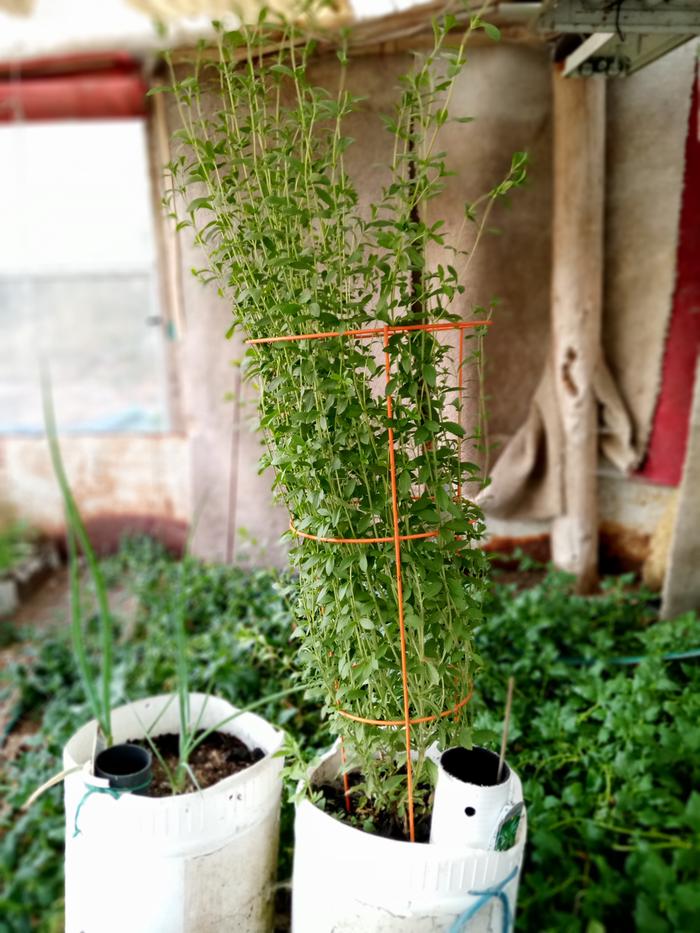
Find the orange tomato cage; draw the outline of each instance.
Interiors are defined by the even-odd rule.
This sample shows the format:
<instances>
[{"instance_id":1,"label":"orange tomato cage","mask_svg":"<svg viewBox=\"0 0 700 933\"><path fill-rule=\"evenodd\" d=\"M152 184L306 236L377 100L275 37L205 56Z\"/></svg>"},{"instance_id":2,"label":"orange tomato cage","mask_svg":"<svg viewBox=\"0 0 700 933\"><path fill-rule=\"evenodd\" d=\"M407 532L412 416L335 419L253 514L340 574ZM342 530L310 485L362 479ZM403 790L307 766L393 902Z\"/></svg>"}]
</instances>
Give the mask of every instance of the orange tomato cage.
<instances>
[{"instance_id":1,"label":"orange tomato cage","mask_svg":"<svg viewBox=\"0 0 700 933\"><path fill-rule=\"evenodd\" d=\"M403 728L405 735L408 816L410 841L415 841L415 836L411 750L411 726L433 721L459 712L471 700L472 690L452 707L437 715L411 718L408 675L401 558L401 545L403 541L435 538L440 532L433 531L404 535L399 533L399 515L393 420L393 401L391 393L386 392L390 481L392 504L392 535L379 537L347 538L322 537L297 530L290 519L290 530L298 537L323 543L363 545L394 543L398 626L400 643L403 719L383 720L360 717L344 710L338 710L339 714L349 720L370 726ZM363 339L383 338L385 380L387 387L391 377L391 365L388 340L392 334L415 331L430 332L456 331L458 335L458 396L460 400L463 392L464 330L491 325L489 320L464 322L445 322L374 327L360 329L248 339L246 343L250 345L270 344L334 338ZM350 811L350 791L347 773L345 769L346 755L343 741L341 737L341 758L344 768L343 775L346 809ZM457 486L457 499L462 497L461 472Z\"/></svg>"}]
</instances>

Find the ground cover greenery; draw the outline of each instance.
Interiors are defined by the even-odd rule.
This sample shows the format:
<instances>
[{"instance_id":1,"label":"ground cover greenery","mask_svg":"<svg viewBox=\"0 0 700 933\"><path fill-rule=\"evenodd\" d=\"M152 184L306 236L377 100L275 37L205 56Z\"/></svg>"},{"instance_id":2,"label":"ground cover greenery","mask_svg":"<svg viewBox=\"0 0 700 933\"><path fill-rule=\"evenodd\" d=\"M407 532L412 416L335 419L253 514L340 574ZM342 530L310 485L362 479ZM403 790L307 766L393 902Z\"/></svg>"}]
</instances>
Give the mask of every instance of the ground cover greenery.
<instances>
[{"instance_id":1,"label":"ground cover greenery","mask_svg":"<svg viewBox=\"0 0 700 933\"><path fill-rule=\"evenodd\" d=\"M700 917L700 794L694 789L700 785L700 659L667 659L669 654L700 647L700 620L690 614L671 622L656 622L654 597L631 588L626 577L611 581L598 597L573 597L567 577L552 572L528 591L496 583L475 640L477 653L489 662L477 677L472 709L475 740L496 746L507 676L517 677L509 757L524 779L529 821L529 839L516 930L591 933L695 931ZM241 705L288 686L294 676L293 604L297 583L274 572L207 566L195 560L173 561L153 542L131 543L103 566L109 584L132 587L139 603L132 620L114 620L121 641L114 650L113 702L174 688L172 592L181 592L187 629L192 690L214 686L217 693ZM58 769L63 741L91 715L73 660L67 623L65 628L23 641L30 663L16 662L3 672L4 689L17 689L15 717L39 730L27 736L17 757L3 765L0 781L0 932L61 930L63 816L60 788L49 791L25 814L18 807L31 791ZM331 740L318 706L295 695L272 701L260 713L284 726L309 756ZM291 805L285 806L280 878L290 875ZM93 641L98 639L98 621L90 618Z\"/></svg>"},{"instance_id":2,"label":"ground cover greenery","mask_svg":"<svg viewBox=\"0 0 700 933\"><path fill-rule=\"evenodd\" d=\"M517 929L598 933L638 929L655 933L700 929L700 743L700 658L668 660L667 655L700 647L700 621L691 613L671 622L656 622L652 596L625 590L630 579L613 580L600 597L573 597L566 577L551 573L542 584L517 595L511 588L496 588L493 606L476 638L479 652L488 662L479 678L480 692L475 727L497 729L506 671L518 679L509 756L522 776L531 824Z\"/></svg>"},{"instance_id":3,"label":"ground cover greenery","mask_svg":"<svg viewBox=\"0 0 700 933\"><path fill-rule=\"evenodd\" d=\"M32 554L34 546L34 536L30 528L26 523L15 521L0 529L0 576L9 572L15 568L24 560Z\"/></svg>"},{"instance_id":4,"label":"ground cover greenery","mask_svg":"<svg viewBox=\"0 0 700 933\"><path fill-rule=\"evenodd\" d=\"M177 594L187 629L190 690L212 690L241 707L291 685L293 651L289 644L290 614L286 581L273 573L203 565L194 559L171 561L160 547L146 540L123 547L119 555L102 564L107 584L112 588L123 585L133 590L139 605L132 619L113 619L117 638L112 669L112 698L115 705L152 694L177 690L176 660L173 645L178 621L173 614L173 594ZM20 812L21 803L45 780L60 769L63 743L92 715L75 662L66 618L66 626L46 633L22 633L22 656L0 673L2 688L13 708L7 733L20 722L39 731L24 738L19 756L1 765L0 792L0 933L19 933L33 929L55 931L62 930L63 819L60 787L46 793L26 812ZM314 708L302 712L292 697L276 699L255 711L290 731L306 744L329 741ZM99 647L99 622L96 614L90 615L89 601L83 610L87 643ZM285 811L284 871L290 872L291 812Z\"/></svg>"}]
</instances>

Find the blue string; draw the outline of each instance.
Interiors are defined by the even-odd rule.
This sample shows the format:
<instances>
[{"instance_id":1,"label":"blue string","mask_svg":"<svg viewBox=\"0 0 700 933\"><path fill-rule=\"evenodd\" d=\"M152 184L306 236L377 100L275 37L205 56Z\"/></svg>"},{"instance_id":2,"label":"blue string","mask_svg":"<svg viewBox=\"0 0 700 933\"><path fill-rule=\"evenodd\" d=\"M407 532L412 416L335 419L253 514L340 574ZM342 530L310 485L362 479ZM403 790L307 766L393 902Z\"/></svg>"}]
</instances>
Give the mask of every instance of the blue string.
<instances>
[{"instance_id":1,"label":"blue string","mask_svg":"<svg viewBox=\"0 0 700 933\"><path fill-rule=\"evenodd\" d=\"M502 882L483 891L468 891L469 895L478 897L477 901L461 914L454 922L450 928L449 933L461 933L467 923L493 898L498 898L502 905L502 933L510 933L512 919L509 898L503 889L517 876L518 870L517 865Z\"/></svg>"},{"instance_id":2,"label":"blue string","mask_svg":"<svg viewBox=\"0 0 700 933\"><path fill-rule=\"evenodd\" d=\"M123 788L103 787L89 784L85 784L86 791L78 805L75 814L73 839L82 833L78 825L78 819L82 808L88 798L94 794L109 794L115 801L125 794L132 793L144 789L150 785L151 781L150 779L142 785L130 788Z\"/></svg>"}]
</instances>

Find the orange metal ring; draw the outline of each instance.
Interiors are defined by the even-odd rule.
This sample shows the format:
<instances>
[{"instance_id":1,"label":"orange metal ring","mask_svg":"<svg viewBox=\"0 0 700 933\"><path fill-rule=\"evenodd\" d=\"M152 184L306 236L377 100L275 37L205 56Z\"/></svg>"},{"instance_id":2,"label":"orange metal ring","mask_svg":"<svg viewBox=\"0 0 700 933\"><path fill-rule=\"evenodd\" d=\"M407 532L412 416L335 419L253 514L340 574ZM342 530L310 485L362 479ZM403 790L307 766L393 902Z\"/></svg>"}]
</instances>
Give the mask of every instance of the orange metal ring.
<instances>
[{"instance_id":1,"label":"orange metal ring","mask_svg":"<svg viewBox=\"0 0 700 933\"><path fill-rule=\"evenodd\" d=\"M308 533L302 532L295 528L291 519L290 520L289 529L297 536L310 540L318 541L324 543L353 544L388 543L392 543L396 540L402 541L424 539L438 536L439 531L432 531L407 535L399 535L397 540L394 536L367 538L339 538L318 536Z\"/></svg>"},{"instance_id":2,"label":"orange metal ring","mask_svg":"<svg viewBox=\"0 0 700 933\"><path fill-rule=\"evenodd\" d=\"M457 322L443 322L431 324L400 325L339 331L318 332L306 334L288 335L259 338L250 338L244 342L250 345L300 341L315 339L324 339L338 337L369 338L380 335L414 331L435 332L450 330L460 330L482 326L490 326L492 322L488 320L481 321Z\"/></svg>"},{"instance_id":3,"label":"orange metal ring","mask_svg":"<svg viewBox=\"0 0 700 933\"><path fill-rule=\"evenodd\" d=\"M415 725L434 721L440 718L444 718L458 712L462 708L471 700L473 693L473 687L467 696L461 700L452 708L437 715L416 718L408 720L409 725ZM405 720L393 720L389 721L365 718L347 712L339 709L338 713L349 720L363 724L377 726L385 726L404 727L406 724Z\"/></svg>"},{"instance_id":4,"label":"orange metal ring","mask_svg":"<svg viewBox=\"0 0 700 933\"><path fill-rule=\"evenodd\" d=\"M393 427L393 397L387 390L388 442L393 528L393 536L366 538L342 538L324 537L298 531L290 517L290 530L299 537L326 543L351 544L393 543L395 551L398 621L400 645L404 719L398 720L384 720L364 718L339 709L339 714L351 721L374 726L404 727L405 732L407 791L407 804L410 841L415 841L411 747L411 726L435 721L457 713L470 701L473 691L471 686L469 694L452 708L439 714L411 719L409 711L410 704L402 577L401 541L433 538L440 534L438 530L408 535L399 535L399 515ZM491 321L482 321L429 323L377 327L343 331L335 331L248 339L245 343L253 345L339 337L346 338L370 338L381 335L383 340L385 377L388 390L391 365L389 339L394 333L414 331L431 332L454 330L460 332L459 349L459 392L461 397L463 386L462 368L464 363L462 330L490 325ZM349 783L345 772L343 773L346 807L350 810ZM461 474L458 484L458 499L462 493ZM345 760L344 747L340 753Z\"/></svg>"}]
</instances>

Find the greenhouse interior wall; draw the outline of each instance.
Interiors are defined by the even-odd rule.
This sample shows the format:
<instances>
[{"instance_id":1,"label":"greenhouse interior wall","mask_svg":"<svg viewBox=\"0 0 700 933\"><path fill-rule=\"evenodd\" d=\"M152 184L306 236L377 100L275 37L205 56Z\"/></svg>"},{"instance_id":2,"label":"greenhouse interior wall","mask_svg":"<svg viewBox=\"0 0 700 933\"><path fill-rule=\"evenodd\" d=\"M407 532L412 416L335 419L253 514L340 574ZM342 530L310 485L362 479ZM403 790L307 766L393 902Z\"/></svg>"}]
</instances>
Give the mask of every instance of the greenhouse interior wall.
<instances>
[{"instance_id":1,"label":"greenhouse interior wall","mask_svg":"<svg viewBox=\"0 0 700 933\"><path fill-rule=\"evenodd\" d=\"M158 191L151 196L156 221L169 417L165 430L148 433L73 432L63 440L66 463L80 505L88 521L108 541L124 528L154 530L181 548L190 528L192 550L204 558L284 564L286 546L278 541L289 519L271 499L271 476L257 474L262 442L254 430L255 389L241 384L237 361L243 353L242 338L223 339L231 318L226 302L190 274L203 263L186 230L177 236L158 212ZM602 546L613 569L640 569L653 550L654 538L667 537L679 478L649 476L644 470L662 388L666 340L674 310L681 222L688 136L695 71L695 43L689 43L631 78L607 82L607 168L605 252L604 352L623 404L622 421L607 428L628 433L636 464L630 476L601 459L599 474ZM437 205L455 231L462 225L462 203L484 192L506 174L510 151L526 150L530 157L529 184L492 218L504 232L487 238L470 272L459 308L466 317L474 307L498 299L487 344L486 390L494 458L536 411L532 404L545 373L549 353L552 183L552 137L551 62L547 49L535 42L507 43L474 49L453 102L453 112L476 117L475 123L445 127L444 147L454 173ZM389 143L377 115L391 107L407 52L374 50L351 59L349 88L367 99L362 114L353 116L348 166L368 206L384 181L381 168ZM3 510L16 512L48 533L60 533L62 514L44 439L5 433L0 438L0 485ZM493 546L546 548L550 521L525 505L509 515L487 520ZM153 105L147 120L154 186L159 184L157 165L169 132L177 128L176 113ZM314 76L331 85L337 62L320 59ZM677 436L675 457L682 462L686 438ZM468 228L461 244L469 247Z\"/></svg>"}]
</instances>

